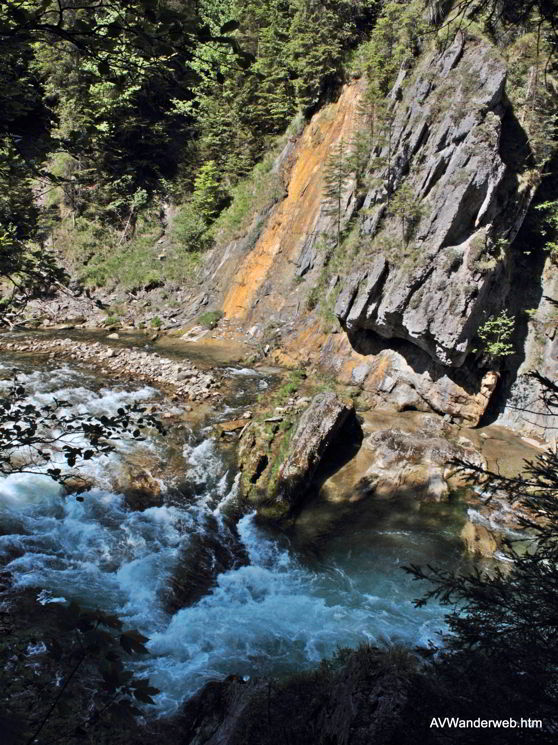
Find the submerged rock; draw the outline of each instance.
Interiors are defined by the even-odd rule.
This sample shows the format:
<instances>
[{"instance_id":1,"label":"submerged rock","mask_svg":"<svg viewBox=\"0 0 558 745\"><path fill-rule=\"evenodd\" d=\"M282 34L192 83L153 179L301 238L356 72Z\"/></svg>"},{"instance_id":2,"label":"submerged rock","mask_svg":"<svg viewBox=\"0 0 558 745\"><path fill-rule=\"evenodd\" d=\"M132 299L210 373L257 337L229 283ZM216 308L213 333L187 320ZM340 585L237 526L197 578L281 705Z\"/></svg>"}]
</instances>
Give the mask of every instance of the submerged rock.
<instances>
[{"instance_id":1,"label":"submerged rock","mask_svg":"<svg viewBox=\"0 0 558 745\"><path fill-rule=\"evenodd\" d=\"M222 573L249 563L248 555L238 536L235 526L226 521L222 522L210 513L191 535L185 545L181 548L177 565L169 579L169 583L164 593L165 608L170 612L175 612L181 608L191 606L207 594L216 583L218 576Z\"/></svg>"}]
</instances>

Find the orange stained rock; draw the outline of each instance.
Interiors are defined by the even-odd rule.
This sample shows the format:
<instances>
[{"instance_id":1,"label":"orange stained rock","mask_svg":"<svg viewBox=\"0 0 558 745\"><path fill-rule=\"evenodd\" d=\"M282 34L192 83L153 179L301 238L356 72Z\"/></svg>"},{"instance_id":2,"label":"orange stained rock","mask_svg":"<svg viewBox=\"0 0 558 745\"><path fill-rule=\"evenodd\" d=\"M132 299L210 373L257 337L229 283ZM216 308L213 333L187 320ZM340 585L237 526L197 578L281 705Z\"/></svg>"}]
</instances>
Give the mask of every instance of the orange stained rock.
<instances>
[{"instance_id":1,"label":"orange stained rock","mask_svg":"<svg viewBox=\"0 0 558 745\"><path fill-rule=\"evenodd\" d=\"M346 335L341 333L332 335L322 330L320 320L316 320L304 326L295 334L283 341L282 348L274 351L274 361L278 364L284 364L287 368L310 362L318 363L322 368L336 370L340 382L350 382L352 370L355 366L370 359L352 349Z\"/></svg>"},{"instance_id":2,"label":"orange stained rock","mask_svg":"<svg viewBox=\"0 0 558 745\"><path fill-rule=\"evenodd\" d=\"M379 388L389 370L391 361L387 355L378 355L374 360L374 364L373 368L367 377L365 388L368 390L373 390Z\"/></svg>"},{"instance_id":3,"label":"orange stained rock","mask_svg":"<svg viewBox=\"0 0 558 745\"><path fill-rule=\"evenodd\" d=\"M331 147L342 138L349 139L357 124L357 105L361 87L358 83L345 86L337 103L326 107L315 115L306 128L297 145L294 164L289 183L287 195L272 215L255 246L238 268L237 275L224 300L223 309L226 318L244 319L250 309L256 293L267 277L278 255L283 253L287 260L293 260L295 251L301 244L301 240L312 231L319 215L322 198L322 171Z\"/></svg>"}]
</instances>

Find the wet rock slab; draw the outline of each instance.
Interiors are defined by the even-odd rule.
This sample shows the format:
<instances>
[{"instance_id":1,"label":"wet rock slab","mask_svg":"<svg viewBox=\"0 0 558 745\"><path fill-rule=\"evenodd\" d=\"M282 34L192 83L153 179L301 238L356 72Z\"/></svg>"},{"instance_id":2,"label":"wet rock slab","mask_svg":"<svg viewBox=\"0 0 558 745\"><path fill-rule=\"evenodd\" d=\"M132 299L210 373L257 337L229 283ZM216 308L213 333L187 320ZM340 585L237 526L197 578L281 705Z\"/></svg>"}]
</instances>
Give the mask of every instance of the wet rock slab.
<instances>
[{"instance_id":1,"label":"wet rock slab","mask_svg":"<svg viewBox=\"0 0 558 745\"><path fill-rule=\"evenodd\" d=\"M335 439L350 414L354 412L352 402L343 401L333 391L316 395L302 415L290 443L289 453L279 469L277 492L279 498L292 502L298 494L304 493L308 488L328 448Z\"/></svg>"},{"instance_id":2,"label":"wet rock slab","mask_svg":"<svg viewBox=\"0 0 558 745\"><path fill-rule=\"evenodd\" d=\"M239 450L239 464L243 473L244 497L250 506L256 508L262 517L277 520L285 519L294 509L300 505L309 489L320 465L339 436L344 425L354 411L352 402L345 401L332 392L318 393L311 400L305 399L298 400L304 410L294 427L290 420L283 421L283 416L266 417L263 422L254 421L247 424L242 432ZM300 412L297 405L293 403L291 414L296 413L295 418Z\"/></svg>"}]
</instances>

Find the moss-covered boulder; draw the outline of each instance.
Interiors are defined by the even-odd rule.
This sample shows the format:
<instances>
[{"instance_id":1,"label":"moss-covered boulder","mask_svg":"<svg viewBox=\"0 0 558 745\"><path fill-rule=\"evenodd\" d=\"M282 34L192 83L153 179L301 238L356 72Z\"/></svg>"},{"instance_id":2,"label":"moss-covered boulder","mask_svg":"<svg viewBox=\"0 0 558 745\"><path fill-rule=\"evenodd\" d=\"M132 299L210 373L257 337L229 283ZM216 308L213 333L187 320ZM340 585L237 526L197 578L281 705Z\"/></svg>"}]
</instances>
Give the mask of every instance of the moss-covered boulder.
<instances>
[{"instance_id":1,"label":"moss-covered boulder","mask_svg":"<svg viewBox=\"0 0 558 745\"><path fill-rule=\"evenodd\" d=\"M239 461L242 472L242 489L244 497L250 505L255 507L261 516L274 520L283 520L289 517L305 496L317 471L350 415L354 413L353 403L341 399L334 392L324 392L314 396L297 421L279 416L251 422L243 433L239 449Z\"/></svg>"}]
</instances>

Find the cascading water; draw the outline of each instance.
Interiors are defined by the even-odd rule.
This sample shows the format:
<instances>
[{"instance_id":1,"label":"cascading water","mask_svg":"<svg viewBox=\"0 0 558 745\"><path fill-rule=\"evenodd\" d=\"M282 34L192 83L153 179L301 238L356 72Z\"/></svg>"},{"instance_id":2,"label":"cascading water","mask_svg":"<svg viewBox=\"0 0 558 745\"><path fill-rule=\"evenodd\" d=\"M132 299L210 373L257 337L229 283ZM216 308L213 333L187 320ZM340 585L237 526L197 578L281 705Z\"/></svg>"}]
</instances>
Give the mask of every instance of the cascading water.
<instances>
[{"instance_id":1,"label":"cascading water","mask_svg":"<svg viewBox=\"0 0 558 745\"><path fill-rule=\"evenodd\" d=\"M133 511L123 496L107 489L106 473L126 457L126 447L93 463L90 473L104 486L89 491L82 502L66 495L49 477L23 474L5 479L0 486L0 555L17 586L36 588L39 603L71 600L117 614L124 622L149 637L150 656L137 665L161 691L156 704L159 713L169 713L207 680L233 673L248 676L271 674L280 675L310 667L343 646L355 646L364 641L426 644L443 627L442 610L435 604L416 610L411 601L419 592L401 570L402 563L430 561L434 554L455 558L460 554L456 538L420 522L407 530L383 521L345 528L324 547L319 558L308 559L294 550L285 536L273 535L257 525L254 515L243 515L235 529L226 514L235 501L237 483L211 438L183 448L189 496L181 501L169 492L161 505ZM95 389L92 379L67 367L29 374L23 382L37 404L54 396L67 401L70 409L109 413L128 402L153 398L154 390ZM186 608L168 609L168 587L182 564L195 573L200 541L223 543L234 554L243 553L243 559L220 572L198 599ZM152 439L141 447L159 450L164 444Z\"/></svg>"}]
</instances>

